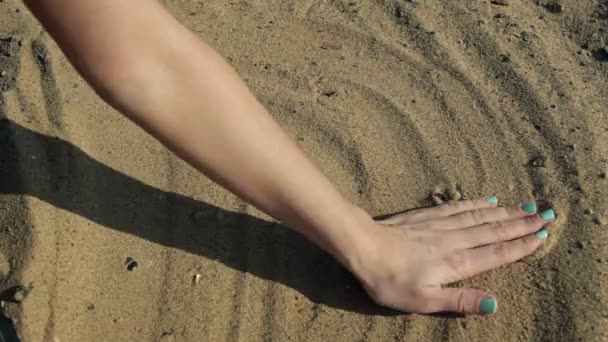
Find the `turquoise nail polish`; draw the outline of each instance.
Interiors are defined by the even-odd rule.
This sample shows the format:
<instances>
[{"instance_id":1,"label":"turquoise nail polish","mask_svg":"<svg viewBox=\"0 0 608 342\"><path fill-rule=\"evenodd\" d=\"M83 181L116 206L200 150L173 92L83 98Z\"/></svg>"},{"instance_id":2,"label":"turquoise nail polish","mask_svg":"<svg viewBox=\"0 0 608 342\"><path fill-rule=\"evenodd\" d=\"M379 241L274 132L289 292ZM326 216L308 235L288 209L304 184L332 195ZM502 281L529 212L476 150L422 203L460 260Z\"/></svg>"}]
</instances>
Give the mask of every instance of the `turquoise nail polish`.
<instances>
[{"instance_id":1,"label":"turquoise nail polish","mask_svg":"<svg viewBox=\"0 0 608 342\"><path fill-rule=\"evenodd\" d=\"M487 202L491 204L497 204L498 201L496 196L492 196L487 198Z\"/></svg>"},{"instance_id":2,"label":"turquoise nail polish","mask_svg":"<svg viewBox=\"0 0 608 342\"><path fill-rule=\"evenodd\" d=\"M542 229L535 234L538 239L544 240L548 238L548 231L546 229Z\"/></svg>"},{"instance_id":3,"label":"turquoise nail polish","mask_svg":"<svg viewBox=\"0 0 608 342\"><path fill-rule=\"evenodd\" d=\"M497 310L497 304L496 299L492 298L483 298L480 302L479 309L481 313L488 314L492 314L496 312Z\"/></svg>"},{"instance_id":4,"label":"turquoise nail polish","mask_svg":"<svg viewBox=\"0 0 608 342\"><path fill-rule=\"evenodd\" d=\"M542 219L547 221L552 220L555 218L555 213L553 209L549 209L544 211L540 214L540 216Z\"/></svg>"},{"instance_id":5,"label":"turquoise nail polish","mask_svg":"<svg viewBox=\"0 0 608 342\"><path fill-rule=\"evenodd\" d=\"M521 207L522 210L526 213L532 213L536 211L536 203L534 202L530 202L528 203L524 203Z\"/></svg>"}]
</instances>

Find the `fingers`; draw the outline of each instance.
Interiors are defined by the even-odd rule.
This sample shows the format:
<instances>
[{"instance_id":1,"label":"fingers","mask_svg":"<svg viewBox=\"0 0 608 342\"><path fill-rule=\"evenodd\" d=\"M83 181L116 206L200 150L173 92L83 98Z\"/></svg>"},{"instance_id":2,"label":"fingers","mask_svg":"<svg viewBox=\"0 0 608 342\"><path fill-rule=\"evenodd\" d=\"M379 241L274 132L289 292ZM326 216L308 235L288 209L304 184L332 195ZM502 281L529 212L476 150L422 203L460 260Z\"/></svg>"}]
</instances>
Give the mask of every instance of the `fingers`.
<instances>
[{"instance_id":1,"label":"fingers","mask_svg":"<svg viewBox=\"0 0 608 342\"><path fill-rule=\"evenodd\" d=\"M461 280L497 267L503 265L514 262L531 254L538 248L539 248L548 237L547 229L543 229L535 234L530 234L514 240L492 244L477 248L459 251L443 258L443 264L438 267L439 274L444 274L448 276L440 280L447 283Z\"/></svg>"},{"instance_id":2,"label":"fingers","mask_svg":"<svg viewBox=\"0 0 608 342\"><path fill-rule=\"evenodd\" d=\"M467 314L484 314L482 315L494 314L497 310L497 302L494 297L481 290L468 288L442 288L438 287L424 291L425 300L421 301L425 307L421 308L421 313L426 313L445 312Z\"/></svg>"},{"instance_id":3,"label":"fingers","mask_svg":"<svg viewBox=\"0 0 608 342\"><path fill-rule=\"evenodd\" d=\"M483 208L471 210L447 217L431 220L424 223L425 228L436 230L447 230L467 228L476 226L488 223L521 218L535 214L537 209L535 202L530 202L519 205L510 207Z\"/></svg>"},{"instance_id":4,"label":"fingers","mask_svg":"<svg viewBox=\"0 0 608 342\"><path fill-rule=\"evenodd\" d=\"M512 240L538 231L545 225L554 219L555 215L553 209L548 209L539 215L529 216L513 220L493 222L469 228L458 230L451 230L447 232L441 232L441 237L446 245L447 249L467 249L500 242Z\"/></svg>"},{"instance_id":5,"label":"fingers","mask_svg":"<svg viewBox=\"0 0 608 342\"><path fill-rule=\"evenodd\" d=\"M453 201L434 207L429 208L417 209L393 216L387 219L381 221L381 223L392 225L411 224L426 221L432 219L450 216L473 210L491 208L497 207L497 198L493 196L485 198L472 200Z\"/></svg>"}]
</instances>

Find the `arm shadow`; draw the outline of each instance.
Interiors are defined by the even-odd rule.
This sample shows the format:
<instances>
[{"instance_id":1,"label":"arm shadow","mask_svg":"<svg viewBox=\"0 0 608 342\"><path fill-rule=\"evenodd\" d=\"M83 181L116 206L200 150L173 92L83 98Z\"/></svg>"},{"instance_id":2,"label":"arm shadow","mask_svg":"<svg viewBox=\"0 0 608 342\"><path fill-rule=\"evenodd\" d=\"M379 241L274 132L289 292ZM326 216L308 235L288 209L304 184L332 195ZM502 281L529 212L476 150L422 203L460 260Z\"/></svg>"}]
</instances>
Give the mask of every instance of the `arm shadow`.
<instances>
[{"instance_id":1,"label":"arm shadow","mask_svg":"<svg viewBox=\"0 0 608 342\"><path fill-rule=\"evenodd\" d=\"M145 184L97 161L69 142L33 131L3 118L0 122L0 194L12 194L32 196L95 222L105 227L130 234L164 246L177 248L207 258L217 260L229 267L271 281L278 282L296 290L314 302L339 309L368 314L397 315L395 311L382 308L372 303L356 279L329 255L284 225L259 219L249 215L227 211L209 204L172 192L167 192Z\"/></svg>"}]
</instances>

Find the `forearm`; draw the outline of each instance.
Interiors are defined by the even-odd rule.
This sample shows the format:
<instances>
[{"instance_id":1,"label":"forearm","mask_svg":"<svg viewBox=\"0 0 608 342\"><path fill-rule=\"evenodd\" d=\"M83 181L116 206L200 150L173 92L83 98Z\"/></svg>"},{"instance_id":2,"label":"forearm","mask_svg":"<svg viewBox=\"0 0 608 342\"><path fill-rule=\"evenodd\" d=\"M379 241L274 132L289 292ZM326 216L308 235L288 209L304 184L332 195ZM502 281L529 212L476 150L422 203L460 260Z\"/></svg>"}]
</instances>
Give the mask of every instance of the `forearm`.
<instances>
[{"instance_id":1,"label":"forearm","mask_svg":"<svg viewBox=\"0 0 608 342\"><path fill-rule=\"evenodd\" d=\"M166 65L181 65L168 74L168 80L163 81L163 94L154 95L141 106L133 106L128 99L121 101L122 93L110 100L131 118L145 127L177 154L211 178L231 191L272 216L286 223L334 254L346 249L353 237L349 230L355 229L355 207L343 198L329 181L280 127L246 87L233 70L212 50L198 39L189 39L188 43L194 51L167 56ZM152 79L143 82L156 82Z\"/></svg>"},{"instance_id":2,"label":"forearm","mask_svg":"<svg viewBox=\"0 0 608 342\"><path fill-rule=\"evenodd\" d=\"M123 4L112 7L113 0L103 6L72 2L70 11L96 11L96 15L88 17L79 13L66 13L58 20L54 20L52 5L39 4L33 5L35 12L79 70L105 100L151 133L182 158L220 184L272 216L287 223L298 231L347 263L344 251L355 247L357 236L353 232L367 216L340 195L328 180L272 118L249 91L230 66L208 46L178 23L154 1L133 8L144 20L127 14ZM69 17L83 18L92 29L80 31L72 26Z\"/></svg>"}]
</instances>

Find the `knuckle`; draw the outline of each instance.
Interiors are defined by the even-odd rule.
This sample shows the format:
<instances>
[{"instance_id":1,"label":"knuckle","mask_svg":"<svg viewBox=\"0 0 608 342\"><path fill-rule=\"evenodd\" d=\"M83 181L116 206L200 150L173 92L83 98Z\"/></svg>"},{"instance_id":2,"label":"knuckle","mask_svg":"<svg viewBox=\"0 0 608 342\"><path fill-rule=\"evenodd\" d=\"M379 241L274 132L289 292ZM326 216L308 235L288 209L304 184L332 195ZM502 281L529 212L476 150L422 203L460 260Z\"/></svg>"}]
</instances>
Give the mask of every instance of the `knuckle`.
<instances>
[{"instance_id":1,"label":"knuckle","mask_svg":"<svg viewBox=\"0 0 608 342\"><path fill-rule=\"evenodd\" d=\"M539 219L537 217L531 216L533 217L527 217L522 220L522 223L524 227L524 229L523 229L525 233L529 233L534 232L539 229L543 226L543 222Z\"/></svg>"},{"instance_id":2,"label":"knuckle","mask_svg":"<svg viewBox=\"0 0 608 342\"><path fill-rule=\"evenodd\" d=\"M510 230L504 222L500 221L499 221L492 224L492 229L493 233L499 242L500 241L506 241L510 239L511 237Z\"/></svg>"},{"instance_id":3,"label":"knuckle","mask_svg":"<svg viewBox=\"0 0 608 342\"><path fill-rule=\"evenodd\" d=\"M476 209L469 211L470 216L473 222L477 223L475 224L480 224L484 222L485 217L485 213L483 210L479 209Z\"/></svg>"},{"instance_id":4,"label":"knuckle","mask_svg":"<svg viewBox=\"0 0 608 342\"><path fill-rule=\"evenodd\" d=\"M493 252L499 259L504 260L510 260L512 253L512 251L508 244L504 243L498 243L493 246Z\"/></svg>"},{"instance_id":5,"label":"knuckle","mask_svg":"<svg viewBox=\"0 0 608 342\"><path fill-rule=\"evenodd\" d=\"M519 217L516 215L507 208L503 207L496 209L495 214L503 219L511 219Z\"/></svg>"},{"instance_id":6,"label":"knuckle","mask_svg":"<svg viewBox=\"0 0 608 342\"><path fill-rule=\"evenodd\" d=\"M472 209L478 206L475 201L471 200L463 200L456 202L459 203L459 207L464 210L465 209Z\"/></svg>"},{"instance_id":7,"label":"knuckle","mask_svg":"<svg viewBox=\"0 0 608 342\"><path fill-rule=\"evenodd\" d=\"M458 312L468 312L469 307L466 294L466 291L462 290L459 290L457 295L456 308Z\"/></svg>"}]
</instances>

